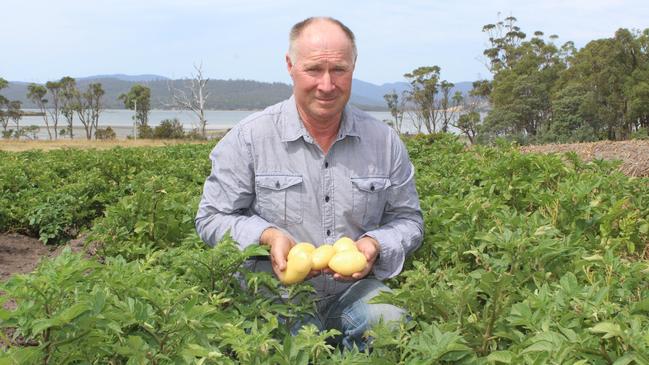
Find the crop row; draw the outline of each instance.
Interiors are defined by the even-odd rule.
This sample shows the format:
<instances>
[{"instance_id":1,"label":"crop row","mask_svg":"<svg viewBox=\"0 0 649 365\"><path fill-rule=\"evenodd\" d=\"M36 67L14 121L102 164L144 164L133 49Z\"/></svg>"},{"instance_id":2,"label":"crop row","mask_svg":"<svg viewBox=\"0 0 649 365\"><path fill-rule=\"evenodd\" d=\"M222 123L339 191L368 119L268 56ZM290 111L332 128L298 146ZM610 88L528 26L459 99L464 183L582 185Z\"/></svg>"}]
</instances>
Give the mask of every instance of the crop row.
<instances>
[{"instance_id":1,"label":"crop row","mask_svg":"<svg viewBox=\"0 0 649 365\"><path fill-rule=\"evenodd\" d=\"M0 215L6 228L38 235L45 241L57 241L89 226L88 243L98 246L98 257L86 258L68 252L41 265L32 275L16 276L0 287L19 304L15 311L0 311L0 326L13 329L0 363L58 363L375 364L547 364L649 364L649 186L647 180L625 177L609 162L582 163L575 155L551 156L521 154L511 146L466 148L453 137L443 135L411 138L406 142L414 164L426 229L424 243L398 278L390 282L395 291L379 299L406 307L412 319L397 328L380 325L372 330L373 352L339 351L328 345L335 332L318 333L314 328L304 328L297 337L287 334L287 324L313 308L304 295L310 291L308 284L295 286L274 301L261 293L284 291L275 278L238 269L247 256L265 254L257 247L240 253L229 238L210 250L194 234L192 221L204 177L209 172L208 145L104 151L2 154ZM35 211L53 218L34 220Z\"/></svg>"}]
</instances>

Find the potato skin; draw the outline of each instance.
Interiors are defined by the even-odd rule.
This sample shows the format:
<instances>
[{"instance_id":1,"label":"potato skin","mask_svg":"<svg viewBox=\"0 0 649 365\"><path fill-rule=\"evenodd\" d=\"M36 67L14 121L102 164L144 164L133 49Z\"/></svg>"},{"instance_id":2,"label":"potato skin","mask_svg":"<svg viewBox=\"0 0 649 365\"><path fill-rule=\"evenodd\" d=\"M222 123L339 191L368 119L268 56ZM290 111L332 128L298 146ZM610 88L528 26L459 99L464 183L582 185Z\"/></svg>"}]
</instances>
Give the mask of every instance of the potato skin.
<instances>
[{"instance_id":1,"label":"potato skin","mask_svg":"<svg viewBox=\"0 0 649 365\"><path fill-rule=\"evenodd\" d=\"M290 260L295 253L301 251L303 251L309 253L313 253L316 249L314 245L310 243L306 242L301 242L293 246L289 252L288 257L287 259Z\"/></svg>"},{"instance_id":2,"label":"potato skin","mask_svg":"<svg viewBox=\"0 0 649 365\"><path fill-rule=\"evenodd\" d=\"M347 237L342 237L335 242L333 246L337 253L345 251L357 251L357 248L354 242L351 238Z\"/></svg>"},{"instance_id":3,"label":"potato skin","mask_svg":"<svg viewBox=\"0 0 649 365\"><path fill-rule=\"evenodd\" d=\"M342 251L333 256L329 262L329 268L335 272L345 276L350 276L354 273L364 270L367 265L367 261L365 255L358 251Z\"/></svg>"},{"instance_id":4,"label":"potato skin","mask_svg":"<svg viewBox=\"0 0 649 365\"><path fill-rule=\"evenodd\" d=\"M320 246L313 252L312 257L313 266L312 267L313 270L321 270L327 267L329 262L336 252L332 245L325 244Z\"/></svg>"},{"instance_id":5,"label":"potato skin","mask_svg":"<svg viewBox=\"0 0 649 365\"><path fill-rule=\"evenodd\" d=\"M292 255L289 253L286 270L279 275L279 279L283 284L288 285L302 282L310 272L312 265L312 255L304 250L297 249Z\"/></svg>"}]
</instances>

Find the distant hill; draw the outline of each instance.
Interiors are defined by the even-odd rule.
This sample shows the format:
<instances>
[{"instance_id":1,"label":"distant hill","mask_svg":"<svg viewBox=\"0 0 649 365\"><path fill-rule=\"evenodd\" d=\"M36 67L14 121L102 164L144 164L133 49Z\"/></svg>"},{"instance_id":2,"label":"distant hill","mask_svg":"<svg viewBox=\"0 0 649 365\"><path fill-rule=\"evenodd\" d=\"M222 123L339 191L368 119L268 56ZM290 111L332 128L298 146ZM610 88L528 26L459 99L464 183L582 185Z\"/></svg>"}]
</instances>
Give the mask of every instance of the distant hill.
<instances>
[{"instance_id":1,"label":"distant hill","mask_svg":"<svg viewBox=\"0 0 649 365\"><path fill-rule=\"evenodd\" d=\"M105 79L116 79L124 81L139 82L147 81L166 80L170 80L167 77L159 75L150 74L136 75L114 74L109 74L107 75L97 75L77 78L77 80L82 80Z\"/></svg>"},{"instance_id":2,"label":"distant hill","mask_svg":"<svg viewBox=\"0 0 649 365\"><path fill-rule=\"evenodd\" d=\"M271 83L246 80L211 80L207 83L209 95L207 102L207 109L220 110L253 110L262 109L290 97L292 90L292 86L284 83ZM161 75L132 75L114 74L112 75L99 75L77 78L77 85L81 90L85 90L89 84L97 82L101 83L105 93L103 100L105 107L109 109L123 109L123 103L117 98L123 93L127 93L134 84L141 84L151 88L152 109L165 109L170 108L171 100L169 89L170 84L180 87L189 80L171 80ZM399 82L377 85L354 78L352 88L351 103L365 110L388 110L383 96L393 90L400 94L404 90L409 89L409 84L405 82ZM11 81L7 88L0 91L4 96L11 100L20 100L23 104L23 108L33 108L37 107L26 98L28 83ZM471 89L471 82L461 82L456 84L454 89L465 93Z\"/></svg>"}]
</instances>

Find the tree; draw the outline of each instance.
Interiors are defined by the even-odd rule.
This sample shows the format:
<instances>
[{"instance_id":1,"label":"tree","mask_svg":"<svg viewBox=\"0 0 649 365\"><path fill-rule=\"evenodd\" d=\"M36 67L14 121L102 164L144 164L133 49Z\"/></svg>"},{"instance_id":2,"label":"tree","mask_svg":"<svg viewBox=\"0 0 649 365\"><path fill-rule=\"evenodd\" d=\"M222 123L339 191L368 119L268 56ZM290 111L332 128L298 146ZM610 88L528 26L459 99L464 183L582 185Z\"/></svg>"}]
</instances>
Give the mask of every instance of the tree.
<instances>
[{"instance_id":1,"label":"tree","mask_svg":"<svg viewBox=\"0 0 649 365\"><path fill-rule=\"evenodd\" d=\"M20 121L23 114L21 108L21 102L17 100L9 102L8 113L9 116L16 126L16 131L14 132L17 139L20 137L21 130L20 125Z\"/></svg>"},{"instance_id":2,"label":"tree","mask_svg":"<svg viewBox=\"0 0 649 365\"><path fill-rule=\"evenodd\" d=\"M425 126L428 133L436 133L436 124L439 117L436 107L436 98L438 90L438 86L440 75L440 67L436 66L429 66L425 67L420 67L403 76L410 80L411 88L408 93L408 100L415 106L415 116L418 121Z\"/></svg>"},{"instance_id":3,"label":"tree","mask_svg":"<svg viewBox=\"0 0 649 365\"><path fill-rule=\"evenodd\" d=\"M402 128L405 109L405 105L407 97L403 93L400 98L394 89L392 92L384 95L384 98L386 102L393 119L392 123L394 128L398 134L402 134Z\"/></svg>"},{"instance_id":4,"label":"tree","mask_svg":"<svg viewBox=\"0 0 649 365\"><path fill-rule=\"evenodd\" d=\"M457 91L451 97L450 92L455 85L452 83L445 80L440 83L440 89L441 97L436 107L440 113L440 119L442 123L441 132L448 132L448 127L452 122L459 111L460 106L463 100L463 96L461 92Z\"/></svg>"},{"instance_id":5,"label":"tree","mask_svg":"<svg viewBox=\"0 0 649 365\"><path fill-rule=\"evenodd\" d=\"M65 76L59 82L61 85L61 114L65 117L67 124L66 130L71 140L74 138L73 127L73 123L75 108L75 101L79 92L76 87L76 81L73 77Z\"/></svg>"},{"instance_id":6,"label":"tree","mask_svg":"<svg viewBox=\"0 0 649 365\"><path fill-rule=\"evenodd\" d=\"M77 93L75 96L75 104L74 109L85 130L87 139L90 140L94 134L98 127L98 122L100 114L103 110L101 99L105 92L102 87L101 83L90 83L86 91L82 93Z\"/></svg>"},{"instance_id":7,"label":"tree","mask_svg":"<svg viewBox=\"0 0 649 365\"><path fill-rule=\"evenodd\" d=\"M626 29L618 29L613 37L591 41L569 58L569 68L561 75L555 96L561 99L565 97L560 90L568 87L577 88L582 91L578 99L580 103L580 114L585 125L593 129L597 138L605 138L613 140L629 138L632 133L647 125L649 118L649 104L646 99L649 94L649 29L642 33L632 32Z\"/></svg>"},{"instance_id":8,"label":"tree","mask_svg":"<svg viewBox=\"0 0 649 365\"><path fill-rule=\"evenodd\" d=\"M490 92L491 84L488 80L479 80L472 83L472 88L467 97L464 97L461 101L461 105L458 118L452 125L458 129L467 136L471 144L475 144L482 125L482 118L480 112L486 108L488 104L488 96Z\"/></svg>"},{"instance_id":9,"label":"tree","mask_svg":"<svg viewBox=\"0 0 649 365\"><path fill-rule=\"evenodd\" d=\"M183 89L177 88L169 83L169 90L172 97L172 106L178 108L188 110L195 114L199 121L198 129L204 139L206 136L206 129L207 121L205 115L205 106L209 93L206 89L209 78L203 78L202 64L194 67L196 73L191 75L191 79L185 80Z\"/></svg>"},{"instance_id":10,"label":"tree","mask_svg":"<svg viewBox=\"0 0 649 365\"><path fill-rule=\"evenodd\" d=\"M9 116L8 112L9 106L9 100L1 94L0 96L0 123L3 128L3 135L6 134L8 126L9 120ZM8 82L4 79L0 77L0 90L8 86Z\"/></svg>"},{"instance_id":11,"label":"tree","mask_svg":"<svg viewBox=\"0 0 649 365\"><path fill-rule=\"evenodd\" d=\"M42 114L46 127L50 141L52 138L52 134L50 129L47 110L45 105L48 101L45 97L47 93L47 90L44 86L35 84L30 84L28 87L28 92L27 96L31 101L35 103L40 110Z\"/></svg>"},{"instance_id":12,"label":"tree","mask_svg":"<svg viewBox=\"0 0 649 365\"><path fill-rule=\"evenodd\" d=\"M140 137L147 137L142 134L142 131L150 129L148 122L148 118L150 110L150 100L151 92L150 88L139 84L133 86L127 94L122 94L117 98L123 101L126 108L132 110L136 109L136 114L134 118L138 127Z\"/></svg>"},{"instance_id":13,"label":"tree","mask_svg":"<svg viewBox=\"0 0 649 365\"><path fill-rule=\"evenodd\" d=\"M489 97L492 107L484 122L484 131L494 136L505 135L515 135L527 140L535 139L538 133L549 128L552 121L551 95L562 71L567 67L565 51L570 47L558 48L552 43L557 37L552 35L549 42L542 40L543 32L536 31L530 40L525 41L526 35L516 24L516 18L508 17L504 21L483 26L483 31L489 35L490 47L483 51L488 60L488 67L494 75L489 92Z\"/></svg>"},{"instance_id":14,"label":"tree","mask_svg":"<svg viewBox=\"0 0 649 365\"><path fill-rule=\"evenodd\" d=\"M61 112L60 106L61 102L62 95L62 83L59 81L48 81L45 85L46 89L48 90L51 97L51 101L50 105L53 107L48 110L51 119L53 124L54 134L54 138L58 140L58 128L59 116Z\"/></svg>"}]
</instances>

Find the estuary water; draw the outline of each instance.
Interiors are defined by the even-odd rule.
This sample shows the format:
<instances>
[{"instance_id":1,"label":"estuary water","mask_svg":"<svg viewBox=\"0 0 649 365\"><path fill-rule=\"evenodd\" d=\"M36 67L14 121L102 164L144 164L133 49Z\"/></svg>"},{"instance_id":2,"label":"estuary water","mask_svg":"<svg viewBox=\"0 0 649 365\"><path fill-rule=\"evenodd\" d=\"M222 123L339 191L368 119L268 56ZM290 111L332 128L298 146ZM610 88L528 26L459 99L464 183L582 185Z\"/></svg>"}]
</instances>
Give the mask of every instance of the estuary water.
<instances>
[{"instance_id":1,"label":"estuary water","mask_svg":"<svg viewBox=\"0 0 649 365\"><path fill-rule=\"evenodd\" d=\"M104 128L109 126L115 130L119 138L125 138L133 135L133 122L134 110L108 109L100 113L99 127ZM223 130L231 128L238 122L257 110L207 110L205 114L208 122L207 130ZM156 127L162 120L178 118L186 132L197 127L198 118L194 113L182 110L152 110L149 115L149 126ZM39 116L25 116L20 121L21 128L33 125L40 126L40 131L36 134L37 140L49 139L43 118ZM402 132L414 133L418 131L411 115L405 114ZM392 119L390 112L370 111L369 114L381 121L387 121ZM85 138L82 125L75 115L74 124L76 138ZM60 116L58 130L66 127L65 119ZM8 128L16 128L11 122ZM25 111L37 111L32 108ZM53 123L50 119L50 128Z\"/></svg>"}]
</instances>

